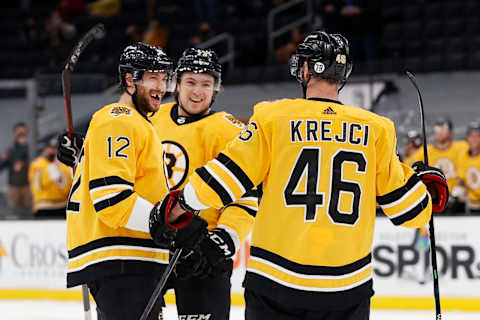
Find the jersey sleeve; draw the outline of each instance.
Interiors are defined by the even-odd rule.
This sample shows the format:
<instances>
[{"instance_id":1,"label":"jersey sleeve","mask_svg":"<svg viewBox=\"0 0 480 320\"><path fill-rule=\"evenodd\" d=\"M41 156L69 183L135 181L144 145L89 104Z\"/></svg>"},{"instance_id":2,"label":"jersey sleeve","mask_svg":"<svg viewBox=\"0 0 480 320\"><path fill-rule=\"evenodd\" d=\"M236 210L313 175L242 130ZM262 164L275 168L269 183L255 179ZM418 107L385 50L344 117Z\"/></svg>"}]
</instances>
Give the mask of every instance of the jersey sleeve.
<instances>
[{"instance_id":1,"label":"jersey sleeve","mask_svg":"<svg viewBox=\"0 0 480 320\"><path fill-rule=\"evenodd\" d=\"M235 139L228 143L225 149L214 159L210 161L204 166L195 170L195 172L190 176L189 181L184 190L185 199L190 206L196 209L204 209L208 207L219 209L235 201L240 198L248 191L263 181L267 173L270 166L270 157L269 153L270 147L264 129L259 121L258 115L254 114L246 126Z\"/></svg>"},{"instance_id":2,"label":"jersey sleeve","mask_svg":"<svg viewBox=\"0 0 480 320\"><path fill-rule=\"evenodd\" d=\"M393 124L390 120L385 120L385 126L376 143L377 165L376 187L377 201L383 211L390 219L394 225L416 228L425 226L430 219L432 207L430 196L425 186L411 168L400 162L395 151L396 140L395 131Z\"/></svg>"},{"instance_id":3,"label":"jersey sleeve","mask_svg":"<svg viewBox=\"0 0 480 320\"><path fill-rule=\"evenodd\" d=\"M148 216L153 204L139 196L135 191L134 186L136 174L138 157L144 148L146 138L137 132L131 124L121 120L111 120L96 127L89 137L88 152L84 152L91 157L87 161L95 163L89 166L89 173L90 181L88 182L90 195L96 213L105 224L112 228L125 227L134 230L148 232Z\"/></svg>"}]
</instances>

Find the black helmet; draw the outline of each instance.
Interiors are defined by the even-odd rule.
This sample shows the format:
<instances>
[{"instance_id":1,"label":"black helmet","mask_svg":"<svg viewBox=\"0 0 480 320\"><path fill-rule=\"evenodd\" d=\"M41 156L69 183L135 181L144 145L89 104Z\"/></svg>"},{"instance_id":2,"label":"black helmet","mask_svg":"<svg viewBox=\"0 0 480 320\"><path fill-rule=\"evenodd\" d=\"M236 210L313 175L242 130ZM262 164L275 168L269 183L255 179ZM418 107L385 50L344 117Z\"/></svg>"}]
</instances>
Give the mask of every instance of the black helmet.
<instances>
[{"instance_id":1,"label":"black helmet","mask_svg":"<svg viewBox=\"0 0 480 320\"><path fill-rule=\"evenodd\" d=\"M220 90L221 82L221 76L222 68L220 63L216 54L213 50L209 49L187 48L183 53L181 57L178 61L177 66L175 70L175 76L179 82L183 73L183 72L204 73L208 74L213 76L215 80L214 90L218 92Z\"/></svg>"},{"instance_id":2,"label":"black helmet","mask_svg":"<svg viewBox=\"0 0 480 320\"><path fill-rule=\"evenodd\" d=\"M351 73L353 64L350 56L348 40L340 34L330 34L320 31L313 31L306 37L302 43L298 45L296 52L292 56L290 60L290 74L297 79L300 83L304 82L302 78L301 71L306 60L309 71L313 76L325 79L334 80L338 81L341 89L346 82Z\"/></svg>"},{"instance_id":3,"label":"black helmet","mask_svg":"<svg viewBox=\"0 0 480 320\"><path fill-rule=\"evenodd\" d=\"M412 142L415 147L418 148L423 144L422 137L418 131L414 130L411 130L407 132L407 142Z\"/></svg>"},{"instance_id":4,"label":"black helmet","mask_svg":"<svg viewBox=\"0 0 480 320\"><path fill-rule=\"evenodd\" d=\"M173 62L160 47L154 46L139 42L132 45L127 46L124 50L120 58L119 68L119 75L121 84L123 88L126 88L125 75L127 73L131 73L134 81L141 80L144 72L146 71L155 72L166 72L168 75L167 91L172 91L171 85L173 73Z\"/></svg>"}]
</instances>

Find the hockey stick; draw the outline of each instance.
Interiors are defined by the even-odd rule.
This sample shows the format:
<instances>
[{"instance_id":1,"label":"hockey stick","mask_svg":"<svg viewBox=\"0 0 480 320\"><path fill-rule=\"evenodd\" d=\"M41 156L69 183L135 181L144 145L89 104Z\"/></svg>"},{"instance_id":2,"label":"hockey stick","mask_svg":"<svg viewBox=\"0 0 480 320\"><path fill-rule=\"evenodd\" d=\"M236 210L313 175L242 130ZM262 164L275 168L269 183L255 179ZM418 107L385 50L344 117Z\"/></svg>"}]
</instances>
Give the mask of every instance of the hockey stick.
<instances>
[{"instance_id":1,"label":"hockey stick","mask_svg":"<svg viewBox=\"0 0 480 320\"><path fill-rule=\"evenodd\" d=\"M431 251L431 259L433 278L434 291L434 295L436 314L436 320L441 320L441 313L440 298L439 287L438 270L436 256L436 247L434 227L434 223L433 212L431 218L429 222L429 232ZM407 76L417 90L418 99L418 103L420 111L421 117L421 122L423 137L423 141L424 161L427 166L428 164L428 157L427 146L426 133L423 101L421 96L421 92L416 82L415 76L407 70L405 72Z\"/></svg>"},{"instance_id":2,"label":"hockey stick","mask_svg":"<svg viewBox=\"0 0 480 320\"><path fill-rule=\"evenodd\" d=\"M180 256L182 252L182 248L178 248L180 249L176 249L167 267L163 273L149 300L147 305L142 314L139 320L147 320L147 318L163 289Z\"/></svg>"},{"instance_id":3,"label":"hockey stick","mask_svg":"<svg viewBox=\"0 0 480 320\"><path fill-rule=\"evenodd\" d=\"M72 142L73 130L73 125L71 105L71 84L70 77L81 54L87 46L95 37L104 33L104 24L98 24L93 27L81 38L72 51L66 63L62 72L62 85L64 100L65 111L67 122L67 131L70 139ZM88 288L86 284L82 284L82 297L84 312L84 316L85 320L91 320L90 304ZM75 168L73 168L73 172L75 172Z\"/></svg>"}]
</instances>

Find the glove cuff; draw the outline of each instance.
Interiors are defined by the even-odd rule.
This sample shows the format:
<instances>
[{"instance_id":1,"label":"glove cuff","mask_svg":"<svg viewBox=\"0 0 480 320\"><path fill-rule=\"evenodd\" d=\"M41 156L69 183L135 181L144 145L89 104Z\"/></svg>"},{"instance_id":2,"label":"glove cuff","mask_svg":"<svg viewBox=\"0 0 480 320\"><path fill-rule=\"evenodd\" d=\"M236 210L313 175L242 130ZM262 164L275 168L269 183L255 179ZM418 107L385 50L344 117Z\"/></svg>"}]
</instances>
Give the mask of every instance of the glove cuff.
<instances>
[{"instance_id":1,"label":"glove cuff","mask_svg":"<svg viewBox=\"0 0 480 320\"><path fill-rule=\"evenodd\" d=\"M236 251L235 243L229 233L225 230L221 228L216 228L211 231L208 234L209 239L216 244L220 251L222 251L223 255L226 259L230 258L235 255Z\"/></svg>"}]
</instances>

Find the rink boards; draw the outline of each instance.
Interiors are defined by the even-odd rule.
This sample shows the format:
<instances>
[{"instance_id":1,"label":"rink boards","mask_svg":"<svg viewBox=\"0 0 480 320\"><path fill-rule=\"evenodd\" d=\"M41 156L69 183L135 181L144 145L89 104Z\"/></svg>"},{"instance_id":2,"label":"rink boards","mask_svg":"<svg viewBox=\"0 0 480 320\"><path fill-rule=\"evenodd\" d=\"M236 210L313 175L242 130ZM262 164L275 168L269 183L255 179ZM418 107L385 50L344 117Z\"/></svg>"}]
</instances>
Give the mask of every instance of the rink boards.
<instances>
[{"instance_id":1,"label":"rink boards","mask_svg":"<svg viewBox=\"0 0 480 320\"><path fill-rule=\"evenodd\" d=\"M65 276L67 256L65 246L65 221L0 221L0 299L33 299L80 300L81 296L79 289L65 290ZM433 289L428 252L421 248L428 244L425 234L419 233L416 238L412 229L394 227L388 219L379 218L376 223L373 251L372 250L374 287L376 294L372 302L373 308L392 309L433 309ZM480 217L437 217L435 223L442 308L446 310L480 310ZM241 284L249 254L249 244L245 242L235 260L235 267L232 279L232 305L243 305ZM168 293L166 299L170 303L174 302L174 294Z\"/></svg>"}]
</instances>

